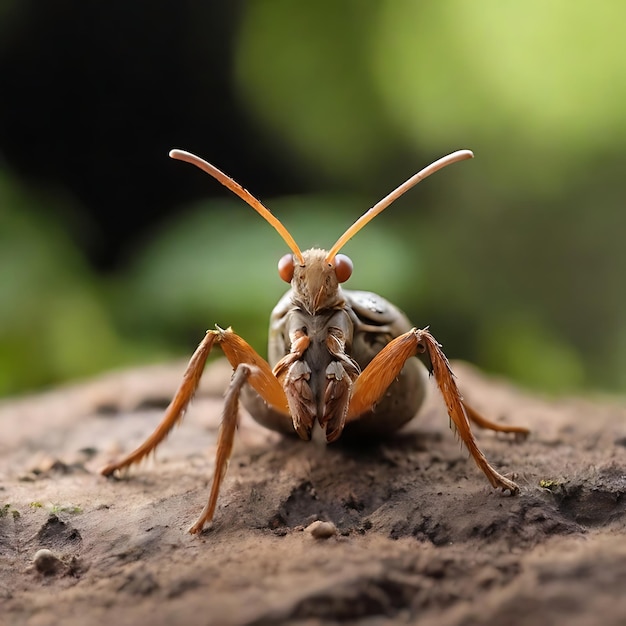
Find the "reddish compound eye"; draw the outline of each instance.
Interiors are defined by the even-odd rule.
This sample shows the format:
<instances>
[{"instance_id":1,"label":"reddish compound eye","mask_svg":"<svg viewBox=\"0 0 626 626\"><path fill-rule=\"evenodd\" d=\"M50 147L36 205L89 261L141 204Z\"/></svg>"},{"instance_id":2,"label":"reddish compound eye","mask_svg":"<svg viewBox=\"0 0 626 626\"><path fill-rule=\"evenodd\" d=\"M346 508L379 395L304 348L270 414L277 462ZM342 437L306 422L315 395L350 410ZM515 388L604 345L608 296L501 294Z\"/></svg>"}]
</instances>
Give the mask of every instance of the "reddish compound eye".
<instances>
[{"instance_id":1,"label":"reddish compound eye","mask_svg":"<svg viewBox=\"0 0 626 626\"><path fill-rule=\"evenodd\" d=\"M278 272L281 279L286 282L290 283L293 277L294 271L294 258L292 254L286 254L279 260L278 265Z\"/></svg>"},{"instance_id":2,"label":"reddish compound eye","mask_svg":"<svg viewBox=\"0 0 626 626\"><path fill-rule=\"evenodd\" d=\"M351 260L348 256L341 254L337 254L335 258L335 272L337 279L339 283L343 283L349 279L352 273L353 268L353 264Z\"/></svg>"}]
</instances>

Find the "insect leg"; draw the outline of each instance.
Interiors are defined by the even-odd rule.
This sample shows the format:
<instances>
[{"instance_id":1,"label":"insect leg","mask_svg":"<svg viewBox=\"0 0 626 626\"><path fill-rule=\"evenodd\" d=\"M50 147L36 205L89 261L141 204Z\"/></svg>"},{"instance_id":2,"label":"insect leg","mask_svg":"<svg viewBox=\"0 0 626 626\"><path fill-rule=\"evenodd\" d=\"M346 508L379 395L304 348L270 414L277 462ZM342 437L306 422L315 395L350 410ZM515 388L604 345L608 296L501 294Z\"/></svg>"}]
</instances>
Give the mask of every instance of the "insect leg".
<instances>
[{"instance_id":1,"label":"insect leg","mask_svg":"<svg viewBox=\"0 0 626 626\"><path fill-rule=\"evenodd\" d=\"M108 476L119 470L129 466L140 461L156 448L165 438L171 430L182 418L186 409L194 394L200 381L205 364L216 338L216 331L208 331L191 358L183 376L182 381L174 397L166 410L164 417L155 430L143 444L119 461L111 463L101 470L101 474Z\"/></svg>"},{"instance_id":2,"label":"insect leg","mask_svg":"<svg viewBox=\"0 0 626 626\"><path fill-rule=\"evenodd\" d=\"M207 359L214 343L218 342L235 371L226 396L216 456L216 469L209 500L200 517L190 529L192 533L200 532L204 524L213 517L220 486L224 477L232 450L238 415L238 400L243 385L247 382L255 389L267 404L288 413L288 403L284 392L269 365L249 344L230 329L218 329L209 331L194 353L184 374L182 382L159 425L143 444L120 461L112 463L102 469L101 473L107 476L134 463L138 462L155 449L181 419L198 386Z\"/></svg>"},{"instance_id":3,"label":"insect leg","mask_svg":"<svg viewBox=\"0 0 626 626\"><path fill-rule=\"evenodd\" d=\"M511 433L522 439L526 438L531 431L526 427L501 424L492 421L486 418L464 401L462 401L466 414L471 421L481 428L488 429L498 432Z\"/></svg>"},{"instance_id":4,"label":"insect leg","mask_svg":"<svg viewBox=\"0 0 626 626\"><path fill-rule=\"evenodd\" d=\"M245 341L230 329L215 331L222 349L235 371L226 394L215 461L215 472L208 501L197 521L188 529L191 534L199 533L205 524L213 518L221 484L225 475L232 451L235 433L238 421L238 412L239 398L243 386L247 383L256 390L266 403L284 412L288 412L288 404L286 395L267 362Z\"/></svg>"},{"instance_id":5,"label":"insect leg","mask_svg":"<svg viewBox=\"0 0 626 626\"><path fill-rule=\"evenodd\" d=\"M510 490L513 494L519 492L519 487L512 481L498 473L489 463L479 448L471 430L468 417L448 361L439 344L427 330L414 329L394 339L381 350L363 371L356 382L351 402L348 411L347 421L356 420L361 414L371 410L401 370L406 360L412 356L419 356L434 377L446 405L449 415L455 426L458 433L478 466L485 474L492 486Z\"/></svg>"},{"instance_id":6,"label":"insect leg","mask_svg":"<svg viewBox=\"0 0 626 626\"><path fill-rule=\"evenodd\" d=\"M235 433L238 422L238 411L239 397L242 387L249 379L255 367L245 364L239 364L236 369L226 394L216 452L214 476L208 501L198 519L189 529L190 533L195 534L200 532L205 524L213 518L221 485L226 473L233 446Z\"/></svg>"},{"instance_id":7,"label":"insect leg","mask_svg":"<svg viewBox=\"0 0 626 626\"><path fill-rule=\"evenodd\" d=\"M251 370L248 381L249 385L261 396L266 403L284 414L289 414L289 404L281 383L266 360L261 357L246 341L229 328L225 330L218 328L215 332L219 334L218 342L234 370L242 363L254 366Z\"/></svg>"},{"instance_id":8,"label":"insect leg","mask_svg":"<svg viewBox=\"0 0 626 626\"><path fill-rule=\"evenodd\" d=\"M470 427L469 420L459 391L447 358L441 349L440 345L426 329L422 331L415 331L416 337L416 353L423 355L426 364L430 363L429 370L434 376L448 410L449 415L454 423L457 431L478 466L485 474L492 486L496 488L508 489L513 493L519 493L519 488L517 484L500 474L491 466L478 446Z\"/></svg>"}]
</instances>

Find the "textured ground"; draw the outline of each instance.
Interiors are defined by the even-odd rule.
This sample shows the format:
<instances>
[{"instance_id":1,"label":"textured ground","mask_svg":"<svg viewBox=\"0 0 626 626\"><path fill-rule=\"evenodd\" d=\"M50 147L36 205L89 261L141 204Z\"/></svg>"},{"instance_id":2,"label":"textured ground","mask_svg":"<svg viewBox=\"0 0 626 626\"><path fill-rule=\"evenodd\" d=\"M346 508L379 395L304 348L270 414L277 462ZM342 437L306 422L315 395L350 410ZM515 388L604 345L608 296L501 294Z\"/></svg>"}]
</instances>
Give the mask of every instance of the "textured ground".
<instances>
[{"instance_id":1,"label":"textured ground","mask_svg":"<svg viewBox=\"0 0 626 626\"><path fill-rule=\"evenodd\" d=\"M0 580L0 623L13 625L92 624L138 625L385 624L467 625L478 624L626 624L626 409L616 401L547 400L528 395L503 382L490 380L463 364L454 365L467 399L488 416L531 427L532 436L523 443L479 431L479 443L491 463L505 473L515 473L522 494L510 498L494 492L455 438L436 392L410 429L393 439L364 446L333 445L327 448L270 435L244 416L213 526L198 538L185 533L207 500L222 393L229 375L221 360L207 367L201 392L181 427L161 446L156 459L133 469L124 480L106 480L96 472L105 462L140 442L156 424L180 377L182 365L125 372L74 387L0 404ZM327 539L316 539L304 528L316 520L333 521L339 533ZM36 552L44 547L52 552L52 562L41 561L42 574L32 563Z\"/></svg>"}]
</instances>

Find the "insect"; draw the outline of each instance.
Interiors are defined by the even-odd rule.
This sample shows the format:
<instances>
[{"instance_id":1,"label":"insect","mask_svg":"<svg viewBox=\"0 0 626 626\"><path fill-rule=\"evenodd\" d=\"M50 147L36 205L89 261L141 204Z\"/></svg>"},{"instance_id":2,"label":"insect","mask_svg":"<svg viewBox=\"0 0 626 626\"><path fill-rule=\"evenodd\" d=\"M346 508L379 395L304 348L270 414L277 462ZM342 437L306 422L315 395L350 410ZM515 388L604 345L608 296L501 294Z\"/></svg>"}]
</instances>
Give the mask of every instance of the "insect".
<instances>
[{"instance_id":1,"label":"insect","mask_svg":"<svg viewBox=\"0 0 626 626\"><path fill-rule=\"evenodd\" d=\"M470 453L493 487L518 493L518 486L493 468L480 450L470 427L470 420L480 427L525 436L527 428L497 424L483 417L462 399L446 357L428 328L416 329L399 309L378 295L367 292L344 290L340 285L349 279L353 262L339 251L359 230L418 182L447 165L474 157L470 150L460 150L439 159L410 178L361 216L328 251L313 248L302 252L283 224L252 195L220 170L193 154L173 149L169 156L195 165L212 176L246 202L277 230L291 251L279 260L278 275L291 286L273 310L270 320L268 360L263 359L248 343L230 328L209 330L192 356L179 387L161 422L144 443L124 458L103 468L101 473L107 476L140 461L155 449L181 419L198 386L205 364L214 344L219 344L233 368L233 375L226 393L216 454L214 475L207 504L188 532L197 533L213 518L221 486L232 450L238 419L239 399L259 424L273 430L310 440L315 428L322 431L327 442L335 442L344 432L364 435L383 435L396 431L415 416L425 396L424 367L433 376L445 402L451 420Z\"/></svg>"}]
</instances>

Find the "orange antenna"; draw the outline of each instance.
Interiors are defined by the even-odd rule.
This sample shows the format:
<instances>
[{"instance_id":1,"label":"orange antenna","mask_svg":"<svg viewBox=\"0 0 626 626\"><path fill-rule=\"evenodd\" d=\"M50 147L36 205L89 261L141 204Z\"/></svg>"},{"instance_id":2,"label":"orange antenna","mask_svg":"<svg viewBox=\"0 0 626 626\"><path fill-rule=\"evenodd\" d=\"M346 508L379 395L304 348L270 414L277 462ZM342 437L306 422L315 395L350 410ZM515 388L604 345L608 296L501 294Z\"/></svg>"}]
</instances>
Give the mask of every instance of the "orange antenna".
<instances>
[{"instance_id":1,"label":"orange antenna","mask_svg":"<svg viewBox=\"0 0 626 626\"><path fill-rule=\"evenodd\" d=\"M351 226L346 231L337 241L329 252L326 258L327 262L332 263L336 255L343 246L359 231L368 223L402 195L422 180L439 170L453 163L474 157L473 153L469 150L460 150L452 153L439 159L423 169L410 178L381 200L364 214Z\"/></svg>"},{"instance_id":2,"label":"orange antenna","mask_svg":"<svg viewBox=\"0 0 626 626\"><path fill-rule=\"evenodd\" d=\"M201 158L191 153L181 150L175 149L170 151L169 156L174 159L184 161L193 164L216 179L226 187L238 196L261 215L266 221L270 223L284 240L297 259L300 264L304 266L304 260L301 251L293 238L281 222L256 198L240 185L227 175L217 168Z\"/></svg>"}]
</instances>

